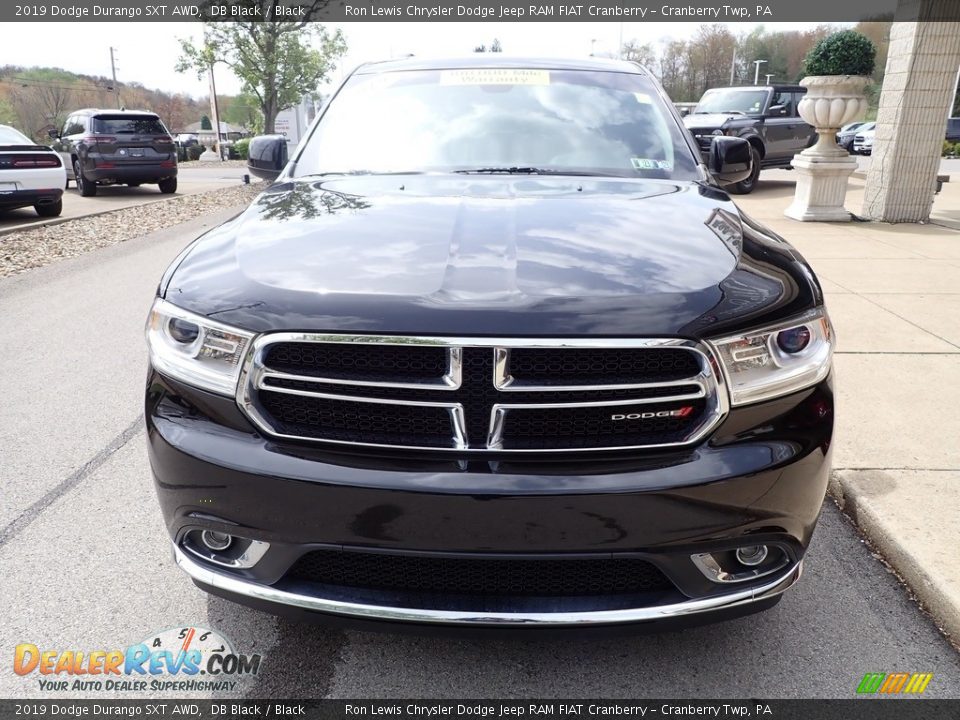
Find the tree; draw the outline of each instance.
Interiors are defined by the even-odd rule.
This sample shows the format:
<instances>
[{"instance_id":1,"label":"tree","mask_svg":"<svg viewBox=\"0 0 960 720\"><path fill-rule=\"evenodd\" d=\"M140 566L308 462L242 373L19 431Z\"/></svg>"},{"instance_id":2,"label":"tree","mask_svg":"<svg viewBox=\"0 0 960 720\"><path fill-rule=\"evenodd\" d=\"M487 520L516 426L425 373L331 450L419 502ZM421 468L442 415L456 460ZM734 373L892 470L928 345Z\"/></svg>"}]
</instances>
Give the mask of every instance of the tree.
<instances>
[{"instance_id":1,"label":"tree","mask_svg":"<svg viewBox=\"0 0 960 720\"><path fill-rule=\"evenodd\" d=\"M488 49L486 45L482 44L474 48L474 53L483 53L487 52L496 53L503 53L502 45L499 39L495 38Z\"/></svg>"},{"instance_id":2,"label":"tree","mask_svg":"<svg viewBox=\"0 0 960 720\"><path fill-rule=\"evenodd\" d=\"M624 43L622 48L621 55L623 59L635 62L645 67L652 68L656 61L656 54L653 48L649 43L645 44L641 44L636 40L631 40Z\"/></svg>"},{"instance_id":3,"label":"tree","mask_svg":"<svg viewBox=\"0 0 960 720\"><path fill-rule=\"evenodd\" d=\"M259 0L255 3L262 16L255 21L225 22L204 22L204 42L198 46L188 40L180 39L182 53L176 65L177 72L195 71L200 78L216 63L222 63L230 67L242 83L244 92L256 98L263 117L263 132L272 133L278 112L299 102L303 95L316 90L336 67L336 62L346 51L346 43L340 30L330 33L325 26L309 20L324 4L319 0L307 5L303 21L276 20L273 12L279 0Z\"/></svg>"},{"instance_id":4,"label":"tree","mask_svg":"<svg viewBox=\"0 0 960 720\"><path fill-rule=\"evenodd\" d=\"M200 130L212 130L212 123L210 119L207 115L202 115L200 121Z\"/></svg>"}]
</instances>

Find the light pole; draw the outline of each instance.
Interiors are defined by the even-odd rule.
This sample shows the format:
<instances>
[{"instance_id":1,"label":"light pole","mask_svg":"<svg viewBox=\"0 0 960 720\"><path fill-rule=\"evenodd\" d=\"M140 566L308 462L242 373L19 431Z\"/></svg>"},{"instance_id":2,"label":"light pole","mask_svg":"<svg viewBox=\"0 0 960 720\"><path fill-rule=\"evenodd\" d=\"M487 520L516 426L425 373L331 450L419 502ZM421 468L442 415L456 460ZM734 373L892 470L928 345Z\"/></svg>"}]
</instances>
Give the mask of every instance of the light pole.
<instances>
[{"instance_id":1,"label":"light pole","mask_svg":"<svg viewBox=\"0 0 960 720\"><path fill-rule=\"evenodd\" d=\"M118 109L121 107L120 100L119 91L116 78L115 47L109 47L110 53L112 80L116 104Z\"/></svg>"},{"instance_id":2,"label":"light pole","mask_svg":"<svg viewBox=\"0 0 960 720\"><path fill-rule=\"evenodd\" d=\"M770 73L766 74L766 84L769 85L771 81L771 78L775 77L775 74L768 74Z\"/></svg>"},{"instance_id":3,"label":"light pole","mask_svg":"<svg viewBox=\"0 0 960 720\"><path fill-rule=\"evenodd\" d=\"M766 60L754 60L755 68L755 85L759 85L759 77L760 65L769 62Z\"/></svg>"}]
</instances>

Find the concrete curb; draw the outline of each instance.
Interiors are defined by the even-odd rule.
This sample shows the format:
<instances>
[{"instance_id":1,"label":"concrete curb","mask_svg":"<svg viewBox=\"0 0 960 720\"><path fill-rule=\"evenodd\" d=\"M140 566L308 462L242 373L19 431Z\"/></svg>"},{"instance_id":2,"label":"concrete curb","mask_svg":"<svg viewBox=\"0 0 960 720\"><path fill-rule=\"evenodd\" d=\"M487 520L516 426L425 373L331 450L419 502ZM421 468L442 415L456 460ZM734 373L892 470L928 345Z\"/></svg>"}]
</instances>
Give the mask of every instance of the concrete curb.
<instances>
[{"instance_id":1,"label":"concrete curb","mask_svg":"<svg viewBox=\"0 0 960 720\"><path fill-rule=\"evenodd\" d=\"M828 490L840 507L852 520L905 583L938 625L955 643L960 639L960 591L930 563L930 556L921 557L917 551L924 551L923 539L912 537L907 528L897 523L903 518L883 511L879 499L890 494L890 480L883 471L861 470L839 470L831 474Z\"/></svg>"}]
</instances>

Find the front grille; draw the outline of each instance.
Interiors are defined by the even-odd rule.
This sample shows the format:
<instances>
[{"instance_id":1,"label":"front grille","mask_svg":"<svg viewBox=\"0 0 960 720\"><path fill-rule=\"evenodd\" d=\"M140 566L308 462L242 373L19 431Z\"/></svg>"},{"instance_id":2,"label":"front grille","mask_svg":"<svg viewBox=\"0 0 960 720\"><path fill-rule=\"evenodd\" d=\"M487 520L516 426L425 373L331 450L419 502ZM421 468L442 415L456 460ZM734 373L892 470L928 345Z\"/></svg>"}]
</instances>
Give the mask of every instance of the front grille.
<instances>
[{"instance_id":1,"label":"front grille","mask_svg":"<svg viewBox=\"0 0 960 720\"><path fill-rule=\"evenodd\" d=\"M596 349L573 349L560 353L554 349L536 348L518 348L510 352L510 375L519 383L527 382L546 385L563 385L572 380L577 384L600 385L608 383L613 379L619 384L631 384L670 381L693 377L700 373L700 366L696 355L686 350L678 349L625 348L614 352Z\"/></svg>"},{"instance_id":2,"label":"front grille","mask_svg":"<svg viewBox=\"0 0 960 720\"><path fill-rule=\"evenodd\" d=\"M438 447L453 447L454 432L449 413L442 408L343 401L274 392L264 391L259 395L264 408L276 422L275 426L281 434L313 438L359 442L378 445L387 444Z\"/></svg>"},{"instance_id":3,"label":"front grille","mask_svg":"<svg viewBox=\"0 0 960 720\"><path fill-rule=\"evenodd\" d=\"M441 379L447 371L447 353L443 347L408 347L399 352L395 346L327 344L296 342L284 342L271 345L265 356L264 363L273 369L287 373L329 378L374 381L410 382L428 379Z\"/></svg>"},{"instance_id":4,"label":"front grille","mask_svg":"<svg viewBox=\"0 0 960 720\"><path fill-rule=\"evenodd\" d=\"M675 341L622 341L609 347L585 347L573 341L520 341L440 340L425 338L372 338L361 336L287 336L261 337L244 372L243 408L264 431L289 438L408 449L480 451L580 451L673 446L694 442L704 436L722 416L721 396L711 364L701 350Z\"/></svg>"},{"instance_id":5,"label":"front grille","mask_svg":"<svg viewBox=\"0 0 960 720\"><path fill-rule=\"evenodd\" d=\"M655 565L637 558L452 558L416 555L400 555L330 550L316 550L303 555L286 575L288 579L321 584L370 590L500 597L568 597L625 594L673 589L673 585Z\"/></svg>"},{"instance_id":6,"label":"front grille","mask_svg":"<svg viewBox=\"0 0 960 720\"><path fill-rule=\"evenodd\" d=\"M521 410L508 414L504 421L503 440L504 449L532 449L589 448L600 439L603 444L609 446L631 445L639 435L651 444L661 445L681 442L703 412L703 401L658 405L654 411L648 405L618 406L613 410L608 406L589 406L572 408L560 414L552 410L535 409ZM689 410L687 414L670 416L669 412L683 412Z\"/></svg>"}]
</instances>

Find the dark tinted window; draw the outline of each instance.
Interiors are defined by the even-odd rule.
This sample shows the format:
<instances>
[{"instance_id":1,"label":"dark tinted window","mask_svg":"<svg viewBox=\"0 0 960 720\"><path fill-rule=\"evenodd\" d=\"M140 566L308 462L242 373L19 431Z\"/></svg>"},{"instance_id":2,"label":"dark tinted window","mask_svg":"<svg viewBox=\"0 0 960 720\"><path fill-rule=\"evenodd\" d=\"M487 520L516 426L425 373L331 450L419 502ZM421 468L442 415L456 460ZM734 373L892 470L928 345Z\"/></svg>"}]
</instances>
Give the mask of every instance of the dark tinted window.
<instances>
[{"instance_id":1,"label":"dark tinted window","mask_svg":"<svg viewBox=\"0 0 960 720\"><path fill-rule=\"evenodd\" d=\"M790 91L782 90L775 91L770 105L770 115L777 116L792 116L796 114L794 104L794 94Z\"/></svg>"},{"instance_id":2,"label":"dark tinted window","mask_svg":"<svg viewBox=\"0 0 960 720\"><path fill-rule=\"evenodd\" d=\"M533 167L544 171L641 177L690 179L696 177L696 162L684 139L679 125L648 78L630 73L497 68L408 71L354 76L334 98L298 160L297 175L309 175L318 173L448 171L488 168Z\"/></svg>"},{"instance_id":3,"label":"dark tinted window","mask_svg":"<svg viewBox=\"0 0 960 720\"><path fill-rule=\"evenodd\" d=\"M65 136L73 135L83 133L85 130L83 120L84 122L84 116L76 116L68 119L66 122L63 134Z\"/></svg>"},{"instance_id":4,"label":"dark tinted window","mask_svg":"<svg viewBox=\"0 0 960 720\"><path fill-rule=\"evenodd\" d=\"M92 131L96 133L107 134L133 134L137 135L152 134L166 134L166 130L158 117L147 115L139 116L135 115L126 114L122 115L101 115L94 117Z\"/></svg>"}]
</instances>

